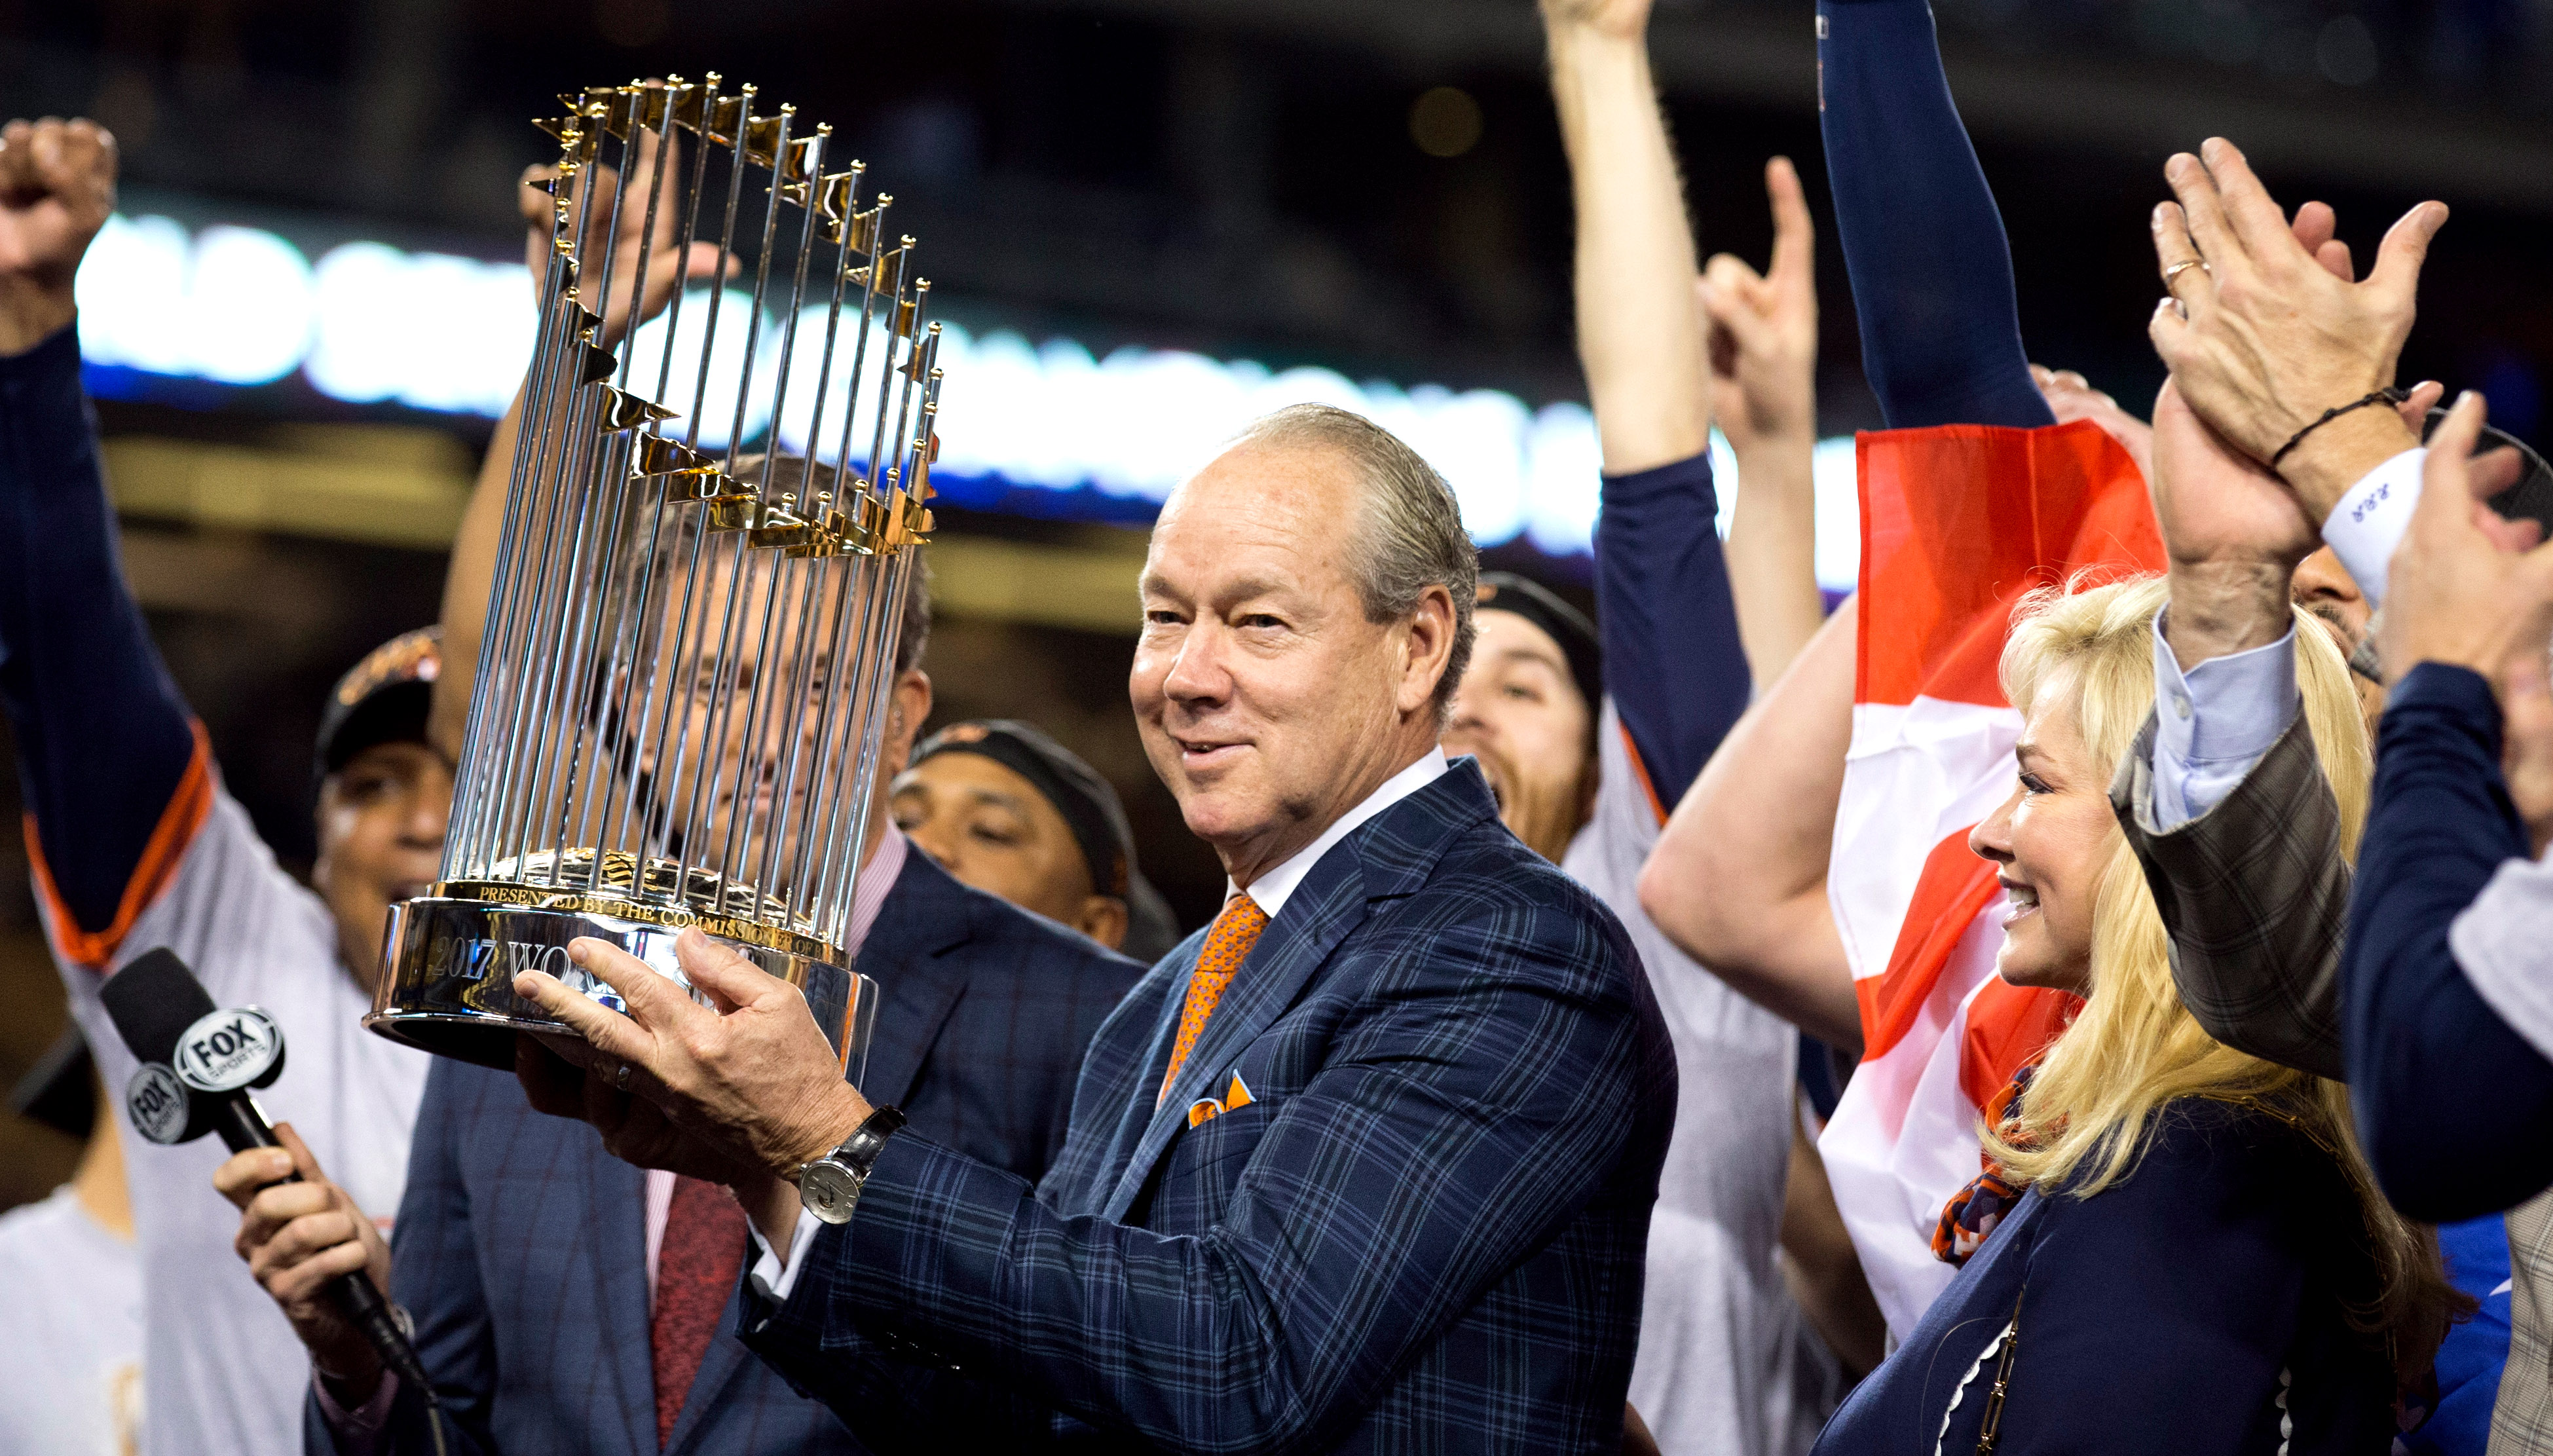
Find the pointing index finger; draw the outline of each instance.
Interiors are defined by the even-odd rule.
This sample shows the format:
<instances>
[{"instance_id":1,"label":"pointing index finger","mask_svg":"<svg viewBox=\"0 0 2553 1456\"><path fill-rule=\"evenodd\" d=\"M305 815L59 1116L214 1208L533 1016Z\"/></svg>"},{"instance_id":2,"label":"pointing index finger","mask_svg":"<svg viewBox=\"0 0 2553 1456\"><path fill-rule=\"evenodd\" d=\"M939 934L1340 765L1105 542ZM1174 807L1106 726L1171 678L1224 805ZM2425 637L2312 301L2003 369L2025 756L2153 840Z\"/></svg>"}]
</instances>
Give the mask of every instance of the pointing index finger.
<instances>
[{"instance_id":1,"label":"pointing index finger","mask_svg":"<svg viewBox=\"0 0 2553 1456\"><path fill-rule=\"evenodd\" d=\"M1798 172L1788 158L1776 156L1767 163L1766 174L1775 232L1768 273L1776 278L1806 278L1814 263L1815 225Z\"/></svg>"}]
</instances>

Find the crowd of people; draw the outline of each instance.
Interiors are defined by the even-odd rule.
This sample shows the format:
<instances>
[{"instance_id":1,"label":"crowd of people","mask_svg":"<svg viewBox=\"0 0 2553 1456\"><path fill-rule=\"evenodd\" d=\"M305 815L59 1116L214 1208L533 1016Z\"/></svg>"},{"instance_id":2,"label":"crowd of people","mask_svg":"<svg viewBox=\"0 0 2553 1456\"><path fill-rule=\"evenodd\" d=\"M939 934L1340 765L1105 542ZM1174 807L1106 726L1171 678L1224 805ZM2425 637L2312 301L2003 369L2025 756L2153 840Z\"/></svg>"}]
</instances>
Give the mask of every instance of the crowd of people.
<instances>
[{"instance_id":1,"label":"crowd of people","mask_svg":"<svg viewBox=\"0 0 2553 1456\"><path fill-rule=\"evenodd\" d=\"M2282 206L2224 139L2168 160L2152 221L2164 389L2144 419L2076 375L2030 362L1999 214L1948 94L1927 0L1819 0L1820 123L1865 371L1888 427L1860 438L1860 589L1831 611L1812 573L1818 304L1811 201L1787 159L1769 161L1770 261L1701 258L1646 55L1647 0L1543 0L1554 98L1574 187L1576 335L1604 457L1594 612L1477 561L1447 484L1403 442L1352 412L1301 404L1257 420L1165 503L1129 600L1132 722L1156 770L1231 881L1210 925L1181 934L1106 779L1029 721L929 723L928 590L912 577L846 949L885 997L856 1086L795 990L694 930L678 952L699 997L610 944L570 948L616 1007L531 969L513 984L589 1044L575 1064L527 1041L511 1072L434 1058L363 1031L388 906L435 880L516 438L501 424L455 545L441 623L383 643L338 684L315 750L319 853L309 886L284 874L233 800L123 581L75 337L72 275L114 203L114 141L86 121L12 122L0 135L0 693L19 746L38 900L87 1055L55 1058L25 1100L91 1141L75 1182L0 1223L13 1299L0 1450L183 1452L997 1450L2494 1452L2553 1450L2553 554L2540 519L2495 510L2543 461L2487 425L2484 399L2395 382L2439 202L2395 221L2362 275L2327 205ZM267 1093L285 1146L236 1154L119 1137L112 1097L136 1068L100 998L119 965L163 945L289 1035L292 1074ZM394 1301L432 1390L389 1370L329 1291L357 1273ZM1723 541L1709 443L1718 429L1744 481ZM664 247L632 312L661 308L691 263Z\"/></svg>"}]
</instances>

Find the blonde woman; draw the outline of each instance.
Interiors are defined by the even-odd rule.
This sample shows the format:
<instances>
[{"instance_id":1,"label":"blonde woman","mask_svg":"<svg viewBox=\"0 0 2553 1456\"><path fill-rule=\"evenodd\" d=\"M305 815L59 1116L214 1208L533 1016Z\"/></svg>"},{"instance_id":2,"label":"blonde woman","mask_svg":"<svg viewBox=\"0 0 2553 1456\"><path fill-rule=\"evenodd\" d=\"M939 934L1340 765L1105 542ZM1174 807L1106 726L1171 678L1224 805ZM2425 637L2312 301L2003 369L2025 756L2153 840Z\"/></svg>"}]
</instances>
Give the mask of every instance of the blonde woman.
<instances>
[{"instance_id":1,"label":"blonde woman","mask_svg":"<svg viewBox=\"0 0 2553 1456\"><path fill-rule=\"evenodd\" d=\"M1998 1218L1970 1218L1964 1268L1904 1344L1856 1393L1822 1435L1817 1451L2386 1452L2395 1429L2395 1394L2423 1380L2458 1298L2444 1281L2430 1235L2390 1211L2356 1148L2343 1086L2219 1045L2195 1024L2175 993L2158 909L2106 798L2113 771L2154 704L2153 623L2166 597L2163 578L2043 594L2027 603L2001 657L2003 688L2025 722L2012 796L1971 834L1970 847L1995 863L2013 906L1996 968L2007 981L2071 989L2087 998L2079 1015L1995 1109L1984 1147L1998 1168L1967 1197L2019 1192ZM2371 757L2346 664L2328 637L2299 610L2295 661L2304 714L2353 846L2366 810Z\"/></svg>"}]
</instances>

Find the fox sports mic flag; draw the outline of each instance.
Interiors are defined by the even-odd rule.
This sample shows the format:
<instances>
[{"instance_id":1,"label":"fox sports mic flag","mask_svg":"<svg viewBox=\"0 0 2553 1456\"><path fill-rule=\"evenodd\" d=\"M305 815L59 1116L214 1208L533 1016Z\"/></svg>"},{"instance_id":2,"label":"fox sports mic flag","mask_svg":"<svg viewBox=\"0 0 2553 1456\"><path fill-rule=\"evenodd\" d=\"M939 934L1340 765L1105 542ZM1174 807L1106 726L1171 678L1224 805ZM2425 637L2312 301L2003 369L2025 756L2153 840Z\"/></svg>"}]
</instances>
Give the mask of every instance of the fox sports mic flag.
<instances>
[{"instance_id":1,"label":"fox sports mic flag","mask_svg":"<svg viewBox=\"0 0 2553 1456\"><path fill-rule=\"evenodd\" d=\"M2093 423L2029 429L1962 425L1861 434L1857 442L1863 536L1853 727L1832 843L1828 889L1853 974L1865 1055L1820 1144L1839 1208L1894 1340L1903 1340L1954 1272L1930 1247L1944 1202L1979 1173L1979 1109L2064 1026L2076 1002L2065 993L2013 987L1993 974L2007 907L1992 864L1969 851L1967 835L2012 789L2021 718L2000 692L1997 663L2021 597L2088 569L2107 577L2160 569L2164 557L2142 477L2126 451Z\"/></svg>"}]
</instances>

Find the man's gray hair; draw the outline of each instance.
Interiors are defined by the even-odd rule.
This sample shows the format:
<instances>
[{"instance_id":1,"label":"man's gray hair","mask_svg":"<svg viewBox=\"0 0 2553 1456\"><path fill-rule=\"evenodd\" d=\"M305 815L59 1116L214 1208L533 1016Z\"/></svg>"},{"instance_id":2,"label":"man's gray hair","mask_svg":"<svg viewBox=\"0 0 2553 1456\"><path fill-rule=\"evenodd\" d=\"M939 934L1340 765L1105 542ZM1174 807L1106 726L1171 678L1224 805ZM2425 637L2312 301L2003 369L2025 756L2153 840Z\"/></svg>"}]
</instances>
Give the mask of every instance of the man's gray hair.
<instances>
[{"instance_id":1,"label":"man's gray hair","mask_svg":"<svg viewBox=\"0 0 2553 1456\"><path fill-rule=\"evenodd\" d=\"M1440 474L1404 442L1364 416L1328 404L1302 403L1278 409L1255 421L1242 432L1235 444L1267 448L1321 448L1346 456L1365 487L1358 525L1350 537L1352 570L1368 620L1381 623L1407 617L1430 586L1442 585L1452 597L1454 631L1451 650L1433 699L1440 726L1446 719L1474 648L1479 570L1476 550L1463 527L1455 495Z\"/></svg>"}]
</instances>

